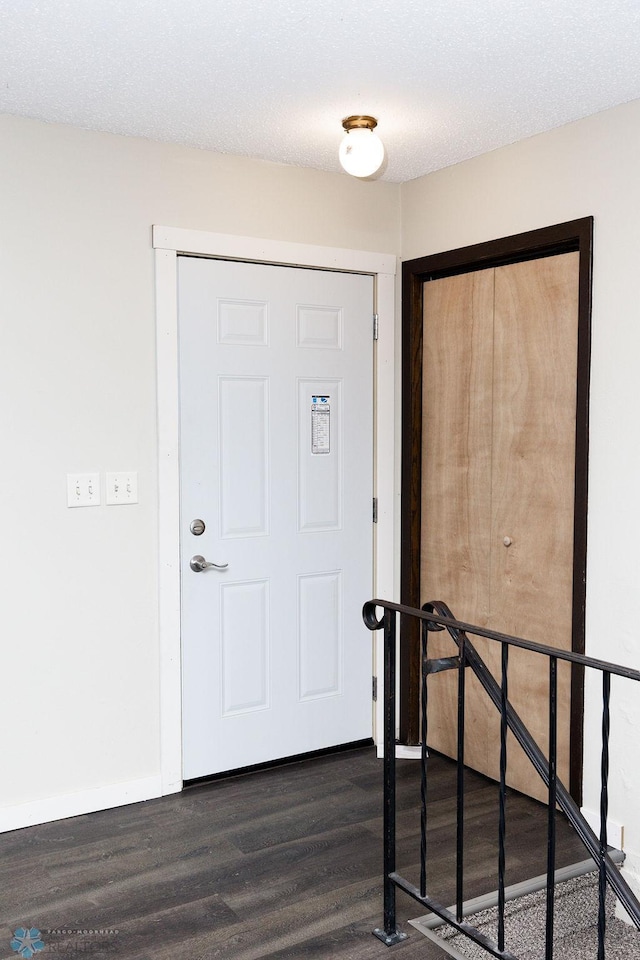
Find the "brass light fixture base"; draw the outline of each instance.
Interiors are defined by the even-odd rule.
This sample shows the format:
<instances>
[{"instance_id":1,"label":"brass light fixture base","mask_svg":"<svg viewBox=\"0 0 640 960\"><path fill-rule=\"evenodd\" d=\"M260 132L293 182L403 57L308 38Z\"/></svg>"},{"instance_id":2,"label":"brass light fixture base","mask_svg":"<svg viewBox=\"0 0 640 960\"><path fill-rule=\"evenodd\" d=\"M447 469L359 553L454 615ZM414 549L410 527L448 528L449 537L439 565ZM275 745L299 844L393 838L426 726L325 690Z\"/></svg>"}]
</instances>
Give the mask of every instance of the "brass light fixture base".
<instances>
[{"instance_id":1,"label":"brass light fixture base","mask_svg":"<svg viewBox=\"0 0 640 960\"><path fill-rule=\"evenodd\" d=\"M353 129L368 129L372 131L377 125L377 121L374 117L366 115L354 115L343 119L342 124L343 128L348 132Z\"/></svg>"}]
</instances>

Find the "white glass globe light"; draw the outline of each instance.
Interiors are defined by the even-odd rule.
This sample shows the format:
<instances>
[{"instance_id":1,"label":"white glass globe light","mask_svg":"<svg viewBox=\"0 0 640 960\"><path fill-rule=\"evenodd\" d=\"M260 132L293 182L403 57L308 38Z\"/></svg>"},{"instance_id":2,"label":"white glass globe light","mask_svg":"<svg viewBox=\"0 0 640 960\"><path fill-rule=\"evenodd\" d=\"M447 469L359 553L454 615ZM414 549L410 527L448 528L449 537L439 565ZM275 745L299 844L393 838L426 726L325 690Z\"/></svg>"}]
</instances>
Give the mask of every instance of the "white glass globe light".
<instances>
[{"instance_id":1,"label":"white glass globe light","mask_svg":"<svg viewBox=\"0 0 640 960\"><path fill-rule=\"evenodd\" d=\"M384 146L379 138L368 125L348 129L339 147L339 160L346 172L355 177L364 178L372 175L379 170L384 160ZM344 121L345 128L348 121Z\"/></svg>"}]
</instances>

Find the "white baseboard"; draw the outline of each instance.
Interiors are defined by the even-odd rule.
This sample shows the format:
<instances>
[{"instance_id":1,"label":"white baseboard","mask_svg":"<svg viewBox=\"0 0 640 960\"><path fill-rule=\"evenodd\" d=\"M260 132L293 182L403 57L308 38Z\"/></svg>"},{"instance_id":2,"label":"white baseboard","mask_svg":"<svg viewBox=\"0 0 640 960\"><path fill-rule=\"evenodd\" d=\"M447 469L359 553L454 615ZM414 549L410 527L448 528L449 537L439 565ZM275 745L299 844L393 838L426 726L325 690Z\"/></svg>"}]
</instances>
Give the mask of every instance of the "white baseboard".
<instances>
[{"instance_id":1,"label":"white baseboard","mask_svg":"<svg viewBox=\"0 0 640 960\"><path fill-rule=\"evenodd\" d=\"M631 853L627 853L624 866L621 871L636 898L640 899L640 857ZM635 927L635 925L627 912L619 900L616 900L615 914L616 918L620 919L629 924Z\"/></svg>"},{"instance_id":2,"label":"white baseboard","mask_svg":"<svg viewBox=\"0 0 640 960\"><path fill-rule=\"evenodd\" d=\"M607 819L607 843L614 848L624 850L624 826L614 821ZM600 813L585 807L581 807L581 812L587 822L597 837L600 837Z\"/></svg>"},{"instance_id":3,"label":"white baseboard","mask_svg":"<svg viewBox=\"0 0 640 960\"><path fill-rule=\"evenodd\" d=\"M421 757L421 746L409 746L400 744L396 744L396 759L415 759L419 760ZM377 743L376 745L377 757L380 759L384 757L384 743Z\"/></svg>"},{"instance_id":4,"label":"white baseboard","mask_svg":"<svg viewBox=\"0 0 640 960\"><path fill-rule=\"evenodd\" d=\"M162 795L161 778L158 776L120 783L72 794L57 796L10 806L0 807L0 833L35 825L76 816L156 798Z\"/></svg>"},{"instance_id":5,"label":"white baseboard","mask_svg":"<svg viewBox=\"0 0 640 960\"><path fill-rule=\"evenodd\" d=\"M420 760L422 755L422 745L410 745L396 744L396 759L413 759Z\"/></svg>"}]
</instances>

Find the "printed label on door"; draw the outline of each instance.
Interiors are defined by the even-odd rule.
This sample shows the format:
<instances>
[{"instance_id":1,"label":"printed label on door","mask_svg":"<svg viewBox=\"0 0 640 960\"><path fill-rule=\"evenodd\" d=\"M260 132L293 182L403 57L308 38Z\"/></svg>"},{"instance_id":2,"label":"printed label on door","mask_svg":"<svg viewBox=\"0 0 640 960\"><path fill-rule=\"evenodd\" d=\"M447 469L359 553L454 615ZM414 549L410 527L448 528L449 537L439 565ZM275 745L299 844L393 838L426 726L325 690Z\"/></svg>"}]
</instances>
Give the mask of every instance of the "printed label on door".
<instances>
[{"instance_id":1,"label":"printed label on door","mask_svg":"<svg viewBox=\"0 0 640 960\"><path fill-rule=\"evenodd\" d=\"M313 396L311 406L311 451L313 455L324 454L330 454L330 396Z\"/></svg>"}]
</instances>

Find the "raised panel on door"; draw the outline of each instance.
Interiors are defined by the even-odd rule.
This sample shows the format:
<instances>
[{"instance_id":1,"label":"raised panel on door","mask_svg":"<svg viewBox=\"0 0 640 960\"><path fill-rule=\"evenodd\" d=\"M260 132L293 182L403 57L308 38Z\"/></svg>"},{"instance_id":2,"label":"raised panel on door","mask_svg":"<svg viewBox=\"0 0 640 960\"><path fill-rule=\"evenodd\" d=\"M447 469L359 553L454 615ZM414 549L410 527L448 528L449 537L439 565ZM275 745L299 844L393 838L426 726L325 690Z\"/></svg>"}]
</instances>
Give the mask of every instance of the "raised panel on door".
<instances>
[{"instance_id":1,"label":"raised panel on door","mask_svg":"<svg viewBox=\"0 0 640 960\"><path fill-rule=\"evenodd\" d=\"M578 252L503 266L495 270L494 383L491 561L491 628L565 650L572 649L573 554L578 306ZM509 668L509 699L539 744L548 750L548 661L524 650L511 650ZM569 664L558 664L558 774L566 785L569 780L571 674ZM508 783L544 800L546 789L519 746L510 738ZM498 654L494 656L494 673L498 670ZM493 720L493 737L497 736L497 720Z\"/></svg>"},{"instance_id":2,"label":"raised panel on door","mask_svg":"<svg viewBox=\"0 0 640 960\"><path fill-rule=\"evenodd\" d=\"M492 398L492 353L494 288L493 269L430 281L424 287L423 352L423 410L421 600L444 600L457 618L481 625L487 624L489 612ZM451 671L434 675L429 682L429 746L448 755L455 756L457 731L457 673ZM486 769L488 709L474 676L469 675L466 750L469 763L479 769ZM429 652L430 657L453 656L457 650L446 634L430 633Z\"/></svg>"},{"instance_id":3,"label":"raised panel on door","mask_svg":"<svg viewBox=\"0 0 640 960\"><path fill-rule=\"evenodd\" d=\"M267 536L269 532L270 480L269 412L270 394L269 377L219 376L217 401L218 419L217 429L219 473L219 516L220 536L224 538Z\"/></svg>"}]
</instances>

